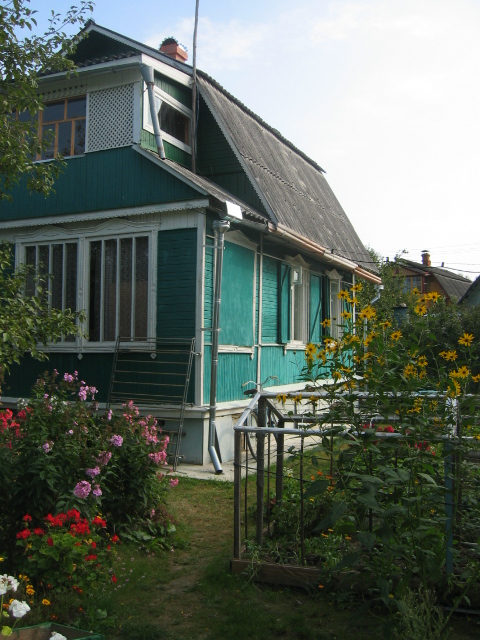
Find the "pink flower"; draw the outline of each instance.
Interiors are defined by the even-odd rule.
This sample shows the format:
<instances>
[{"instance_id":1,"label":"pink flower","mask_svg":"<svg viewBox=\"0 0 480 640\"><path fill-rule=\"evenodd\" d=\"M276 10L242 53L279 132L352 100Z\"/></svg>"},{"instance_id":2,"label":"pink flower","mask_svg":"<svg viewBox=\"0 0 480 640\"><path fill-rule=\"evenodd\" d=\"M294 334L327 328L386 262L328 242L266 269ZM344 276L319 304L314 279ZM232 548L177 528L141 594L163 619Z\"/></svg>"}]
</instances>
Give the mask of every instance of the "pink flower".
<instances>
[{"instance_id":1,"label":"pink flower","mask_svg":"<svg viewBox=\"0 0 480 640\"><path fill-rule=\"evenodd\" d=\"M178 485L179 481L179 479L177 478L171 478L169 481L169 485L172 487L174 487Z\"/></svg>"},{"instance_id":2,"label":"pink flower","mask_svg":"<svg viewBox=\"0 0 480 640\"><path fill-rule=\"evenodd\" d=\"M111 421L113 415L113 411L110 409L108 412L107 417L108 421Z\"/></svg>"},{"instance_id":3,"label":"pink flower","mask_svg":"<svg viewBox=\"0 0 480 640\"><path fill-rule=\"evenodd\" d=\"M100 474L100 468L97 466L93 468L89 468L85 469L85 471L86 475L92 478L93 478Z\"/></svg>"},{"instance_id":4,"label":"pink flower","mask_svg":"<svg viewBox=\"0 0 480 640\"><path fill-rule=\"evenodd\" d=\"M76 497L84 499L85 498L90 494L92 488L90 483L86 481L80 481L75 487L74 492L73 492Z\"/></svg>"},{"instance_id":5,"label":"pink flower","mask_svg":"<svg viewBox=\"0 0 480 640\"><path fill-rule=\"evenodd\" d=\"M98 456L97 458L97 462L100 466L104 466L108 463L111 458L112 454L110 451L101 451Z\"/></svg>"},{"instance_id":6,"label":"pink flower","mask_svg":"<svg viewBox=\"0 0 480 640\"><path fill-rule=\"evenodd\" d=\"M158 451L160 452L150 453L149 452L148 457L156 464L165 464L166 460L166 452L164 451Z\"/></svg>"},{"instance_id":7,"label":"pink flower","mask_svg":"<svg viewBox=\"0 0 480 640\"><path fill-rule=\"evenodd\" d=\"M113 446L117 447L121 447L123 443L123 439L122 436L118 435L114 435L110 438L110 442Z\"/></svg>"},{"instance_id":8,"label":"pink flower","mask_svg":"<svg viewBox=\"0 0 480 640\"><path fill-rule=\"evenodd\" d=\"M95 484L92 494L97 497L101 496L102 495L102 491L99 485L100 484Z\"/></svg>"}]
</instances>

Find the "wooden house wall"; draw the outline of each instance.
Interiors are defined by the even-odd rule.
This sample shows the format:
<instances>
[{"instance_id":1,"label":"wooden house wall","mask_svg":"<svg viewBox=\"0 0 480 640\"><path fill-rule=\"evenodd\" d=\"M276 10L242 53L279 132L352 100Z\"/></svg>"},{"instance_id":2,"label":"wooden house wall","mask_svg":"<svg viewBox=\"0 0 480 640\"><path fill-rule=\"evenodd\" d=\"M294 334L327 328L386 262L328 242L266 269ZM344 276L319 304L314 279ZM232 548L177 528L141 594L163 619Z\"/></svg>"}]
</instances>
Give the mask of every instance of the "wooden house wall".
<instances>
[{"instance_id":1,"label":"wooden house wall","mask_svg":"<svg viewBox=\"0 0 480 640\"><path fill-rule=\"evenodd\" d=\"M28 219L74 213L108 210L152 204L166 203L198 198L198 192L166 171L161 170L153 163L129 147L96 152L67 160L65 169L55 183L55 192L47 198L39 194L29 192L24 180L13 190L13 202L1 201L0 206L0 221Z\"/></svg>"}]
</instances>

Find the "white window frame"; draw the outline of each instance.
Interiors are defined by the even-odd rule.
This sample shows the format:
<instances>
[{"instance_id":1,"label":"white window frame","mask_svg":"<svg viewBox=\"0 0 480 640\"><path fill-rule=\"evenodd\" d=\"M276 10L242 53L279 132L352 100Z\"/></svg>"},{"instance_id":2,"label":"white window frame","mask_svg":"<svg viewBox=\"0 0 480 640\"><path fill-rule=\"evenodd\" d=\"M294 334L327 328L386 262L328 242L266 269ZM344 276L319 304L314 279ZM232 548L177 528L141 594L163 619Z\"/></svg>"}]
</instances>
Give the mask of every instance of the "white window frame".
<instances>
[{"instance_id":1,"label":"white window frame","mask_svg":"<svg viewBox=\"0 0 480 640\"><path fill-rule=\"evenodd\" d=\"M175 109L179 111L189 119L189 138L191 141L192 129L191 123L192 117L192 110L187 107L164 91L155 86L154 89L155 111L158 115L162 102L165 102ZM144 85L143 118L143 128L153 134L155 134L152 121L148 93ZM192 152L191 146L184 143L161 129L162 139L179 148L191 154Z\"/></svg>"},{"instance_id":2,"label":"white window frame","mask_svg":"<svg viewBox=\"0 0 480 640\"><path fill-rule=\"evenodd\" d=\"M89 321L90 275L90 241L106 239L120 239L128 237L148 237L148 253L147 338L155 337L156 333L157 247L158 225L145 225L127 221L109 221L90 229L64 229L57 227L45 227L33 233L16 237L15 266L26 263L26 247L35 245L48 244L77 243L77 291L76 296L77 310L84 310L87 317L85 322L81 324L81 328L84 333L88 333ZM44 347L38 346L48 351L77 352L111 352L115 346L115 341L91 342L86 338L77 336L75 341L51 343ZM130 344L145 346L145 341Z\"/></svg>"},{"instance_id":3,"label":"white window frame","mask_svg":"<svg viewBox=\"0 0 480 640\"><path fill-rule=\"evenodd\" d=\"M288 346L297 348L303 347L307 344L309 335L309 300L310 296L309 283L309 266L299 254L294 259L286 257L286 261L290 266L291 270L290 295L290 317L291 337ZM298 320L298 313L300 314L299 325L299 330L300 336L295 337L295 321ZM295 309L297 301L299 306Z\"/></svg>"}]
</instances>

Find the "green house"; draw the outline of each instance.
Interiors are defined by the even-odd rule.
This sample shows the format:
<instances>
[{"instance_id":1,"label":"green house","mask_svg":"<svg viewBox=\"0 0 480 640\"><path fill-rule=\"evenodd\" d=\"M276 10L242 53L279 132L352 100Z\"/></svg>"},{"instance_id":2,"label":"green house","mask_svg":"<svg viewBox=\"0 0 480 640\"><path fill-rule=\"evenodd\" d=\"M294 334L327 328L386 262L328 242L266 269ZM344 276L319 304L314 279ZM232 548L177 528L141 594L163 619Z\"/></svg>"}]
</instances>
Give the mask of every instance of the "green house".
<instances>
[{"instance_id":1,"label":"green house","mask_svg":"<svg viewBox=\"0 0 480 640\"><path fill-rule=\"evenodd\" d=\"M274 385L278 391L297 387L305 344L322 339L322 321L330 317L334 328L341 309L337 293L360 278L380 282L366 250L325 179L324 170L203 72L197 71L197 129L192 134L192 67L186 64L183 49L174 43L159 51L91 22L87 24L75 54L76 74L53 73L42 76L39 86L47 106L40 115L39 131L52 131L52 145L37 161L50 162L58 151L66 158L66 166L48 199L16 187L12 201L0 204L0 238L15 245L15 260L49 270L52 306L86 310L85 337L49 345L49 367L62 373L76 371L87 384L96 386L101 409L110 400L116 384L146 412L153 412L173 431L182 410L173 400L176 375L180 380L185 367L174 359L177 347L194 339L190 384L186 398L181 454L186 462L208 464L208 439L215 261L215 222L226 218L231 209L242 214L225 235L221 294L216 422L219 454L224 461L233 457L233 425L246 403L242 384L250 380ZM4 388L3 404L12 406L26 394L46 365L25 357L20 367L13 368ZM172 351L164 361L156 356L158 344L168 343ZM129 360L128 367L112 375L116 358ZM155 382L163 365L164 380L162 401ZM156 360L157 371L148 368Z\"/></svg>"}]
</instances>

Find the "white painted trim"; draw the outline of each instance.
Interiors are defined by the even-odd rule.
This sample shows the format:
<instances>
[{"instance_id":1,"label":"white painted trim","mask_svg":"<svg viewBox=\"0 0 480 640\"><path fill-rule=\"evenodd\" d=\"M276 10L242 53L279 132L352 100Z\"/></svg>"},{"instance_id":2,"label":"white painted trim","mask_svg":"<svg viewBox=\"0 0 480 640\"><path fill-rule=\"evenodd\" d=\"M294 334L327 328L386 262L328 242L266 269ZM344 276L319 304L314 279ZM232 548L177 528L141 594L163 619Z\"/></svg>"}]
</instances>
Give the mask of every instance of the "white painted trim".
<instances>
[{"instance_id":1,"label":"white painted trim","mask_svg":"<svg viewBox=\"0 0 480 640\"><path fill-rule=\"evenodd\" d=\"M258 243L252 241L248 238L240 231L236 230L231 230L233 231L228 231L225 235L225 242L230 242L251 250L255 252L258 250Z\"/></svg>"},{"instance_id":2,"label":"white painted trim","mask_svg":"<svg viewBox=\"0 0 480 640\"><path fill-rule=\"evenodd\" d=\"M157 99L161 102L165 102L173 108L189 119L189 137L191 140L192 130L191 122L192 114L192 110L188 108L169 94L162 90L158 87L154 86L155 111L157 114ZM151 119L151 111L149 101L145 99L143 106L143 128L152 134L155 133ZM177 139L162 129L161 130L162 138L171 144L191 154L191 146ZM146 89L146 84L144 83L144 92Z\"/></svg>"},{"instance_id":3,"label":"white painted trim","mask_svg":"<svg viewBox=\"0 0 480 640\"><path fill-rule=\"evenodd\" d=\"M106 220L112 218L127 217L157 213L186 210L197 210L200 208L208 207L209 203L208 199L200 198L197 200L191 200L174 203L147 205L140 207L125 208L112 210L103 210L87 213L68 214L55 216L38 217L31 219L25 219L10 221L1 221L1 229L9 229L50 225L57 225L69 223L102 220ZM174 174L180 179L187 182L180 174ZM165 170L173 173L168 166L164 166Z\"/></svg>"},{"instance_id":4,"label":"white painted trim","mask_svg":"<svg viewBox=\"0 0 480 640\"><path fill-rule=\"evenodd\" d=\"M133 123L133 141L136 145L141 143L141 123L142 101L142 94L143 82L134 82L134 100Z\"/></svg>"},{"instance_id":5,"label":"white painted trim","mask_svg":"<svg viewBox=\"0 0 480 640\"><path fill-rule=\"evenodd\" d=\"M244 353L252 355L254 354L254 347L245 346L229 345L219 345L218 349L220 353Z\"/></svg>"}]
</instances>

